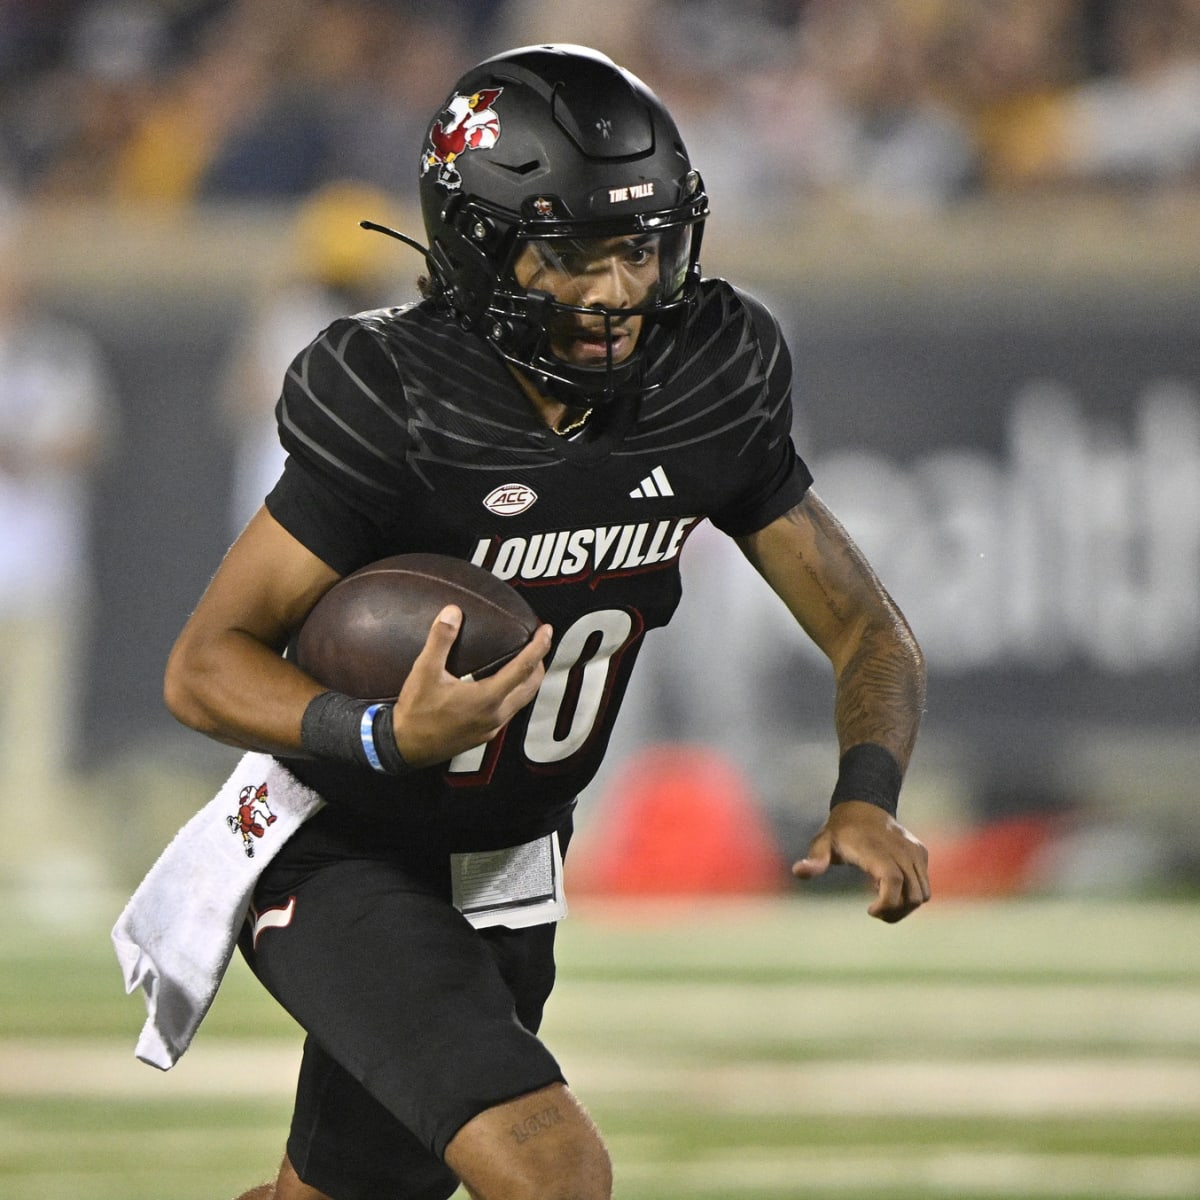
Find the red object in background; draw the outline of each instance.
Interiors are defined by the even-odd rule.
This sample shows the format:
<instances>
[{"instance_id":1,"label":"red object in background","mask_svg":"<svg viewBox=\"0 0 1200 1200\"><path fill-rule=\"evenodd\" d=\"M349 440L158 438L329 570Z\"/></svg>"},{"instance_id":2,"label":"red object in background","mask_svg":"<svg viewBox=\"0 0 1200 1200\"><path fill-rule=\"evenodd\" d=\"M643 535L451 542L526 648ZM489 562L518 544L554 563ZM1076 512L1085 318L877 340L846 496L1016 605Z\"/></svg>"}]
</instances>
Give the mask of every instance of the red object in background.
<instances>
[{"instance_id":1,"label":"red object in background","mask_svg":"<svg viewBox=\"0 0 1200 1200\"><path fill-rule=\"evenodd\" d=\"M570 874L571 892L618 896L741 895L780 892L791 882L789 867L746 781L732 764L711 748L688 745L653 746L629 758L602 798L591 821L572 844Z\"/></svg>"},{"instance_id":2,"label":"red object in background","mask_svg":"<svg viewBox=\"0 0 1200 1200\"><path fill-rule=\"evenodd\" d=\"M935 899L954 897L1002 897L1022 894L1038 886L1042 880L1040 867L1046 850L1060 831L1061 819L1053 816L1029 815L994 821L952 838L929 838L931 888Z\"/></svg>"}]
</instances>

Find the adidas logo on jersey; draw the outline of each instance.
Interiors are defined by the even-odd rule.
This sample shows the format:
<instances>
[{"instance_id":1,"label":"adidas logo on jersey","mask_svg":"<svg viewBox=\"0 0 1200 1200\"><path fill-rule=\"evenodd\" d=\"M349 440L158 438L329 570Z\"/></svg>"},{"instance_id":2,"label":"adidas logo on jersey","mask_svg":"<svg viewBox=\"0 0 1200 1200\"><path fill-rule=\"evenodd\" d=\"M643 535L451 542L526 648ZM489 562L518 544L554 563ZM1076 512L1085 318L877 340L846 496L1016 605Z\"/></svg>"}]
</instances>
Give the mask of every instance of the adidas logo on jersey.
<instances>
[{"instance_id":1,"label":"adidas logo on jersey","mask_svg":"<svg viewBox=\"0 0 1200 1200\"><path fill-rule=\"evenodd\" d=\"M663 468L659 465L655 467L649 475L643 479L639 485L629 492L629 497L636 499L655 498L673 496L674 492Z\"/></svg>"}]
</instances>

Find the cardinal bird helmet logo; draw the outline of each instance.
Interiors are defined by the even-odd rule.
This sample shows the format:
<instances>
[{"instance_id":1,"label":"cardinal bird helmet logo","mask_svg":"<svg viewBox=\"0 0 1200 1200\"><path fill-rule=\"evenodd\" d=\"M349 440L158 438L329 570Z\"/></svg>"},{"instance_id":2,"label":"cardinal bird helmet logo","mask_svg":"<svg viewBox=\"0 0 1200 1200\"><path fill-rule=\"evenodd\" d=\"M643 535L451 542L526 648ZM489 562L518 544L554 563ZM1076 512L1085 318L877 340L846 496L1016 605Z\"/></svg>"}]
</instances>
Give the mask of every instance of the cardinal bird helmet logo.
<instances>
[{"instance_id":1,"label":"cardinal bird helmet logo","mask_svg":"<svg viewBox=\"0 0 1200 1200\"><path fill-rule=\"evenodd\" d=\"M429 142L422 156L422 175L437 167L437 182L451 192L462 187L462 177L454 163L461 154L474 150L490 149L496 145L501 133L500 118L492 106L504 89L482 89L470 95L455 94L446 105L447 120L437 119L429 130Z\"/></svg>"}]
</instances>

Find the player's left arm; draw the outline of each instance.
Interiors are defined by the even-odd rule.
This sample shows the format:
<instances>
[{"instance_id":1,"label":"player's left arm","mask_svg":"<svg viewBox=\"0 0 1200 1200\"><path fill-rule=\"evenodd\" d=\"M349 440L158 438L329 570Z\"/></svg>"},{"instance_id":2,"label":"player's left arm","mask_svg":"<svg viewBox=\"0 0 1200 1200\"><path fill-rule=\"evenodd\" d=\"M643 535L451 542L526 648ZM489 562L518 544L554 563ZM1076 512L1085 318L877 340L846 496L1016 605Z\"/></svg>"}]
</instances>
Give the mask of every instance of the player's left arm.
<instances>
[{"instance_id":1,"label":"player's left arm","mask_svg":"<svg viewBox=\"0 0 1200 1200\"><path fill-rule=\"evenodd\" d=\"M925 670L921 651L907 622L852 539L811 489L800 503L760 531L738 538L736 543L831 662L836 682L835 723L843 766L829 818L793 871L800 878L812 878L838 862L854 865L871 877L877 893L869 914L889 922L898 921L930 898L927 849L895 820L889 811L913 750L925 701Z\"/></svg>"}]
</instances>

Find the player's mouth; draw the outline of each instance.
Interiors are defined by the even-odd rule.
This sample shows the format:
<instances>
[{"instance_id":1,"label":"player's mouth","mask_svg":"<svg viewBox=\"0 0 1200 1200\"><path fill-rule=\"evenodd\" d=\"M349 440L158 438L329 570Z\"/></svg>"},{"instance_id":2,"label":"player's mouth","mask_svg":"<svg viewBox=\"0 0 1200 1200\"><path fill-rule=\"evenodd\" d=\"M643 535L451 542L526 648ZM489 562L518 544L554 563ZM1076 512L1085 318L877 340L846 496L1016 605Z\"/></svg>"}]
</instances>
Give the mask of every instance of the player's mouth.
<instances>
[{"instance_id":1,"label":"player's mouth","mask_svg":"<svg viewBox=\"0 0 1200 1200\"><path fill-rule=\"evenodd\" d=\"M601 328L590 328L576 329L570 333L568 340L568 358L581 365L601 365L610 362L622 362L632 351L635 338L634 332L625 326L615 326L610 329Z\"/></svg>"}]
</instances>

